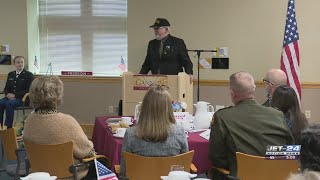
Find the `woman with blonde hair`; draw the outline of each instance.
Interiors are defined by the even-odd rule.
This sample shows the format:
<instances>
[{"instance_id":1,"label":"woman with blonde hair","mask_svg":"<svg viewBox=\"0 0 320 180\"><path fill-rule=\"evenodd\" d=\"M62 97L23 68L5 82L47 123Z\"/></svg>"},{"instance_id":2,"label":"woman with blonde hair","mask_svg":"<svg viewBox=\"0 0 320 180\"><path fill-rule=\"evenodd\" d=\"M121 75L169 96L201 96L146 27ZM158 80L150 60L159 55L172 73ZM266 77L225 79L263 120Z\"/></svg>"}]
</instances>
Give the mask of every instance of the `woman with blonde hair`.
<instances>
[{"instance_id":1,"label":"woman with blonde hair","mask_svg":"<svg viewBox=\"0 0 320 180\"><path fill-rule=\"evenodd\" d=\"M91 157L94 153L93 144L86 136L76 119L69 115L58 112L58 106L62 103L63 91L63 82L56 76L43 76L34 80L31 85L29 97L35 108L34 113L32 113L26 118L23 134L23 139L32 143L45 144L59 144L71 141L73 141L73 154L76 163L86 157ZM78 179L85 177L88 171L87 167L77 170ZM74 179L70 177L69 179Z\"/></svg>"},{"instance_id":2,"label":"woman with blonde hair","mask_svg":"<svg viewBox=\"0 0 320 180\"><path fill-rule=\"evenodd\" d=\"M170 95L164 86L157 86L149 89L145 95L142 103L141 110L138 123L134 127L128 128L125 134L122 149L124 151L136 154L143 156L156 157L160 157L173 156L179 154L184 153L188 151L188 144L186 136L184 130L181 126L176 125L176 121L173 114L172 105L172 100ZM121 173L125 178L125 163L122 155L121 162Z\"/></svg>"}]
</instances>

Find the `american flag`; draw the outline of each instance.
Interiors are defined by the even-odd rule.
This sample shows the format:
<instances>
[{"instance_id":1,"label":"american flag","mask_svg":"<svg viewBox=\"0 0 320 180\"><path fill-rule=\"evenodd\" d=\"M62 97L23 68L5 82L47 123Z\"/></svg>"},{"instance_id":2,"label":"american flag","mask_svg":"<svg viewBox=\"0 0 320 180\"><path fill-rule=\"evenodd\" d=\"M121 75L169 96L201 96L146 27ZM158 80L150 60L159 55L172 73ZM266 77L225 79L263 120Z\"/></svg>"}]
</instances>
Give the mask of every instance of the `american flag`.
<instances>
[{"instance_id":1,"label":"american flag","mask_svg":"<svg viewBox=\"0 0 320 180\"><path fill-rule=\"evenodd\" d=\"M301 93L300 74L300 70L299 41L299 37L296 18L295 9L295 1L293 0L289 0L286 21L284 37L283 46L281 57L281 68L287 75L288 79L287 84L294 89L297 95L299 100L301 99Z\"/></svg>"},{"instance_id":2,"label":"american flag","mask_svg":"<svg viewBox=\"0 0 320 180\"><path fill-rule=\"evenodd\" d=\"M95 158L94 160L96 169L97 179L98 180L118 180L117 176L110 170L98 161Z\"/></svg>"},{"instance_id":3,"label":"american flag","mask_svg":"<svg viewBox=\"0 0 320 180\"><path fill-rule=\"evenodd\" d=\"M126 69L126 65L124 60L122 56L121 55L121 60L119 66L118 67L123 71L127 70Z\"/></svg>"},{"instance_id":4,"label":"american flag","mask_svg":"<svg viewBox=\"0 0 320 180\"><path fill-rule=\"evenodd\" d=\"M38 63L36 55L34 61L34 65L38 70Z\"/></svg>"}]
</instances>

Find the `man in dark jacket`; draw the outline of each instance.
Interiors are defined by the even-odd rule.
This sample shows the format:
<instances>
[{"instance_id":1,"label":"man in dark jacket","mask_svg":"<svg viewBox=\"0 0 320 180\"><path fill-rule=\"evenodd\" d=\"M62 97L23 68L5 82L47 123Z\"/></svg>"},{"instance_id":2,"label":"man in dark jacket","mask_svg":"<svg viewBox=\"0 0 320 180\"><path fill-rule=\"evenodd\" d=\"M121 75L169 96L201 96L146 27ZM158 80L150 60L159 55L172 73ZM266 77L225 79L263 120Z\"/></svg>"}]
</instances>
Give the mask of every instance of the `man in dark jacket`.
<instances>
[{"instance_id":1,"label":"man in dark jacket","mask_svg":"<svg viewBox=\"0 0 320 180\"><path fill-rule=\"evenodd\" d=\"M149 27L154 29L155 39L149 42L147 54L144 62L140 71L140 74L147 74L151 70L152 74L176 75L180 72L183 72L183 68L186 73L190 76L190 83L193 79L193 65L187 52L186 46L183 40L176 37L170 35L170 23L166 19L162 18L157 18L154 24Z\"/></svg>"},{"instance_id":2,"label":"man in dark jacket","mask_svg":"<svg viewBox=\"0 0 320 180\"><path fill-rule=\"evenodd\" d=\"M16 68L16 70L11 72L8 74L6 84L4 89L5 97L1 99L0 100L0 119L1 127L3 124L3 120L4 110L6 110L6 117L5 124L8 128L12 128L14 112L15 107L23 106L22 105L22 99L25 94L29 92L30 85L33 80L33 74L30 72L24 69L24 59L22 56L18 56L14 58L14 64Z\"/></svg>"},{"instance_id":3,"label":"man in dark jacket","mask_svg":"<svg viewBox=\"0 0 320 180\"><path fill-rule=\"evenodd\" d=\"M214 167L221 168L229 170L232 176L237 177L237 163L235 153L238 152L259 156L265 156L267 145L286 145L293 144L294 142L292 135L286 123L282 112L272 108L263 106L257 103L254 99L255 85L253 77L248 72L240 72L230 75L230 97L235 106L228 107L215 112L209 141L209 159ZM219 179L219 174L212 174L213 179Z\"/></svg>"},{"instance_id":4,"label":"man in dark jacket","mask_svg":"<svg viewBox=\"0 0 320 180\"><path fill-rule=\"evenodd\" d=\"M268 98L262 105L267 107L271 106L271 102L273 93L278 86L282 85L286 85L287 81L287 76L285 72L280 69L270 69L266 74L265 78L263 80L267 94L267 98Z\"/></svg>"}]
</instances>

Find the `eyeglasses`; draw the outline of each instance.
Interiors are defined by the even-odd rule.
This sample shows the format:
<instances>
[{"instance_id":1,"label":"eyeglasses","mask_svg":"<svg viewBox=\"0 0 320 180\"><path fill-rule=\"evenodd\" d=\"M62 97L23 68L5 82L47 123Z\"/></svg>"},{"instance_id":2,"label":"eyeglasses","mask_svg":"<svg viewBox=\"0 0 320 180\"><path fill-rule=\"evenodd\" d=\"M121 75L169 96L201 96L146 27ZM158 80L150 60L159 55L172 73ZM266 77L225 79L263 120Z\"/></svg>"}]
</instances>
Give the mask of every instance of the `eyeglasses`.
<instances>
[{"instance_id":1,"label":"eyeglasses","mask_svg":"<svg viewBox=\"0 0 320 180\"><path fill-rule=\"evenodd\" d=\"M158 30L165 27L155 27L152 29L157 30Z\"/></svg>"},{"instance_id":2,"label":"eyeglasses","mask_svg":"<svg viewBox=\"0 0 320 180\"><path fill-rule=\"evenodd\" d=\"M263 78L263 82L266 83L270 83L271 85L275 85L273 83L268 80L264 79Z\"/></svg>"}]
</instances>

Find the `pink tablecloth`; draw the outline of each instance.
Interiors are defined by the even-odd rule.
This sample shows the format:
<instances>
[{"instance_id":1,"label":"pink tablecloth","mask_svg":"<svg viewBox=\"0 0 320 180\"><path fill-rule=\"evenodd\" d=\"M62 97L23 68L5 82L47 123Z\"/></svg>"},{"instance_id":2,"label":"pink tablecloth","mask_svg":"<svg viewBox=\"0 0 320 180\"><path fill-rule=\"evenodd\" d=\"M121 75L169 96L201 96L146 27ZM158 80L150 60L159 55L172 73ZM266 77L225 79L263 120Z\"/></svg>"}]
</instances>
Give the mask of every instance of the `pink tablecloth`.
<instances>
[{"instance_id":1,"label":"pink tablecloth","mask_svg":"<svg viewBox=\"0 0 320 180\"><path fill-rule=\"evenodd\" d=\"M95 149L98 154L104 155L110 158L112 167L115 165L120 164L121 153L122 143L123 140L119 138L115 138L112 134L107 125L104 121L112 116L105 116L103 117L96 117L93 135L92 140L94 144ZM211 165L210 161L208 159L208 149L209 141L199 136L200 132L195 133L189 133L188 142L189 146L189 150L194 150L195 152L192 163L197 167L199 173L205 173L210 169ZM117 117L116 115L112 117Z\"/></svg>"}]
</instances>

